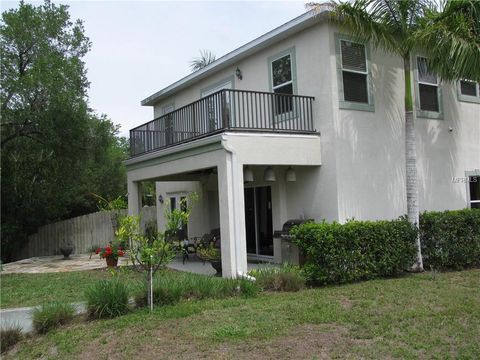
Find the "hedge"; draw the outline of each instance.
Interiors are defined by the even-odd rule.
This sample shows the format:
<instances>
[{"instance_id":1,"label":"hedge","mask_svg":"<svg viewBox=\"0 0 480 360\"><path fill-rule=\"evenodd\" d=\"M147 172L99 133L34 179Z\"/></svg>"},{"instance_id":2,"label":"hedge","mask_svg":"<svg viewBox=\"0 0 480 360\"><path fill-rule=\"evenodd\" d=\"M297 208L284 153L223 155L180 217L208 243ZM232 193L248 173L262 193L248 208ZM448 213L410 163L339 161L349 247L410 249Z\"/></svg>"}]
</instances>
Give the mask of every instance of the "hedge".
<instances>
[{"instance_id":1,"label":"hedge","mask_svg":"<svg viewBox=\"0 0 480 360\"><path fill-rule=\"evenodd\" d=\"M336 284L383 277L393 276L411 267L414 262L416 253L415 242L417 230L403 217L397 220L387 221L350 221L344 224L335 223L307 223L293 228L291 232L294 238L293 242L304 252L306 259L303 270L309 283L316 284Z\"/></svg>"},{"instance_id":2,"label":"hedge","mask_svg":"<svg viewBox=\"0 0 480 360\"><path fill-rule=\"evenodd\" d=\"M420 236L425 269L458 269L476 266L480 266L480 209L465 209L461 210L438 212L426 212L421 214L420 219Z\"/></svg>"}]
</instances>

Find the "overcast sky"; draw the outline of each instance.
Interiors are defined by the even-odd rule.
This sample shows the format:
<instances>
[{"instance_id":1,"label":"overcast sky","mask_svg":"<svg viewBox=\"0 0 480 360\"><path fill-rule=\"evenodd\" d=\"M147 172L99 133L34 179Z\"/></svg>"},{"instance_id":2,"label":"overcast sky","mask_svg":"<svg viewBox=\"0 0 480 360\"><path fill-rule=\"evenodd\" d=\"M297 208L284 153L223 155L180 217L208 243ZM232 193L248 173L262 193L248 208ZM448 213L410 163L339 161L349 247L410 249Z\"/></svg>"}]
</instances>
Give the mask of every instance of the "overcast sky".
<instances>
[{"instance_id":1,"label":"overcast sky","mask_svg":"<svg viewBox=\"0 0 480 360\"><path fill-rule=\"evenodd\" d=\"M106 114L115 123L121 125L121 134L126 136L129 129L153 119L153 108L140 106L141 100L190 73L189 62L199 55L199 49L208 49L219 57L274 28L305 12L305 1L197 1L193 2L175 1L53 1L70 5L71 19L83 19L86 33L93 45L91 50L85 59L88 70L88 78L91 83L89 92L90 106L100 113ZM1 1L2 10L19 6L18 2Z\"/></svg>"}]
</instances>

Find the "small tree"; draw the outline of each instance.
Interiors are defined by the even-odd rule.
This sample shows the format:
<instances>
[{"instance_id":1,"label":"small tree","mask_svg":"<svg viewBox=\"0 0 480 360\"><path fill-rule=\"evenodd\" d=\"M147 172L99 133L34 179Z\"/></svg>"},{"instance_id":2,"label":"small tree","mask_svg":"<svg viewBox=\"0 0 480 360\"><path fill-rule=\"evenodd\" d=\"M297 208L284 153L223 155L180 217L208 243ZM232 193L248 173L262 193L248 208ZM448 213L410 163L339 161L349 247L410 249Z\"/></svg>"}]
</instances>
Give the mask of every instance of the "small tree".
<instances>
[{"instance_id":1,"label":"small tree","mask_svg":"<svg viewBox=\"0 0 480 360\"><path fill-rule=\"evenodd\" d=\"M185 203L179 209L175 209L171 211L165 211L165 216L167 220L166 228L165 232L153 231L142 231L139 216L126 216L120 219L120 227L116 233L118 240L130 244L130 258L135 269L146 273L146 282L148 285L148 294L147 299L151 310L153 310L153 276L160 268L164 267L174 258L175 254L173 244L165 239L167 233L176 233L188 223L192 208L192 204L198 197L196 193L191 193L189 196L181 200Z\"/></svg>"},{"instance_id":2,"label":"small tree","mask_svg":"<svg viewBox=\"0 0 480 360\"><path fill-rule=\"evenodd\" d=\"M92 194L98 201L97 205L99 210L109 212L110 214L111 221L114 234L119 230L121 219L125 216L123 212L127 207L127 203L125 199L121 196L119 196L112 200L108 200L98 194L92 193Z\"/></svg>"}]
</instances>

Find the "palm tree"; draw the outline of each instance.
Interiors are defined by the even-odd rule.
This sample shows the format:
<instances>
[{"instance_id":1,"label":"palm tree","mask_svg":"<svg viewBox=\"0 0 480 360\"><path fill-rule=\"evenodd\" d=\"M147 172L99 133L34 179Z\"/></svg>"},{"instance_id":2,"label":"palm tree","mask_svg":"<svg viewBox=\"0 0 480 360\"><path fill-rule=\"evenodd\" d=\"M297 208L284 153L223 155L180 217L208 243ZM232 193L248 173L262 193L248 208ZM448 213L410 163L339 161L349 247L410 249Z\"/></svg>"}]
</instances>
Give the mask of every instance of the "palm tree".
<instances>
[{"instance_id":1,"label":"palm tree","mask_svg":"<svg viewBox=\"0 0 480 360\"><path fill-rule=\"evenodd\" d=\"M358 37L370 42L374 47L399 56L403 59L404 77L405 136L407 215L410 222L418 228L419 220L416 143L414 126L411 63L411 55L414 50L421 46L432 42L442 50L432 54L427 51L427 56L432 55L436 58L430 60L435 70L440 70L441 75L448 73L448 79L460 79L466 74L478 73L480 67L475 68L479 58L477 53L475 60L466 57L474 55L476 50L467 51L470 47L462 43L462 51L450 53L451 46L466 38L473 37L475 33L458 33L458 25L462 18L454 18L456 6L456 1L447 1L444 7L445 11L441 13L434 2L427 0L356 0L354 3L349 2L333 3L332 20ZM473 19L473 25L478 29L478 12L474 12L476 7L473 1L462 1L465 19ZM415 271L423 271L423 262L419 235L416 241L417 252L416 261L411 269ZM444 37L437 37L434 31L433 26L444 29ZM306 6L318 10L322 4L310 3ZM456 70L450 72L452 63L458 64ZM449 57L441 57L448 53Z\"/></svg>"},{"instance_id":2,"label":"palm tree","mask_svg":"<svg viewBox=\"0 0 480 360\"><path fill-rule=\"evenodd\" d=\"M196 58L193 59L190 63L190 67L192 72L198 71L199 70L205 67L216 60L216 57L211 51L207 50L200 50L200 56Z\"/></svg>"}]
</instances>

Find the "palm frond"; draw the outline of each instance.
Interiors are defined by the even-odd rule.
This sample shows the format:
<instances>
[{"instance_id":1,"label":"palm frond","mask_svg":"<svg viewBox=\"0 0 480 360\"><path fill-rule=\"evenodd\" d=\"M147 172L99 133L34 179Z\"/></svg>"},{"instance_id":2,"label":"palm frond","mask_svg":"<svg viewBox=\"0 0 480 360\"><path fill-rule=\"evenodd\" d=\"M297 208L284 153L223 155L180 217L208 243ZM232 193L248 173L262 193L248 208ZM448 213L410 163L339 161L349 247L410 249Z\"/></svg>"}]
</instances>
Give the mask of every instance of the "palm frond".
<instances>
[{"instance_id":1,"label":"palm frond","mask_svg":"<svg viewBox=\"0 0 480 360\"><path fill-rule=\"evenodd\" d=\"M190 67L192 72L198 71L199 70L205 67L216 60L216 57L211 51L207 50L200 50L200 56L194 59L190 62Z\"/></svg>"}]
</instances>

